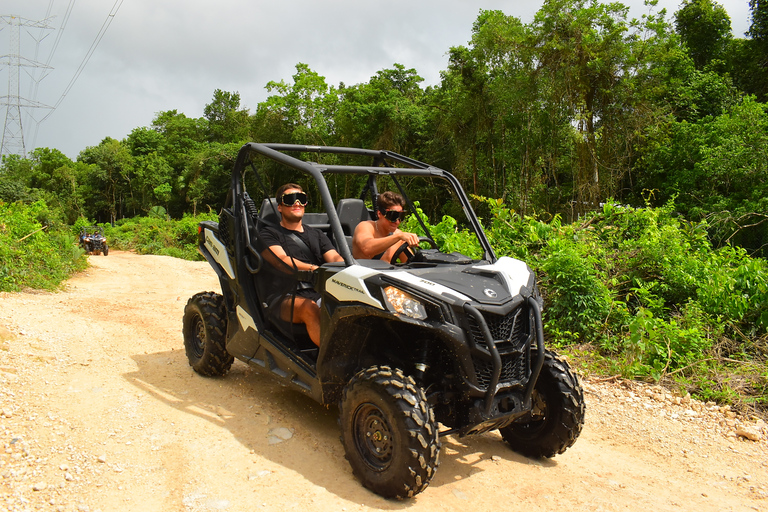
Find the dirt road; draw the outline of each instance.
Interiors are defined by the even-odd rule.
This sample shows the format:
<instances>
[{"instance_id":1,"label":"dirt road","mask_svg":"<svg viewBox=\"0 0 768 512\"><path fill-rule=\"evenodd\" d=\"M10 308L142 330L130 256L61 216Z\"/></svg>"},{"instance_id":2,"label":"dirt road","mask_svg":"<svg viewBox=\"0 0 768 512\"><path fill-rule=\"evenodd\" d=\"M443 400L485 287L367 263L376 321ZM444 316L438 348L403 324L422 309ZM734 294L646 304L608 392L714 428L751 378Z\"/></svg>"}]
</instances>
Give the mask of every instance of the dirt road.
<instances>
[{"instance_id":1,"label":"dirt road","mask_svg":"<svg viewBox=\"0 0 768 512\"><path fill-rule=\"evenodd\" d=\"M69 281L63 292L0 294L0 511L52 510L71 511L376 511L380 510L449 511L747 511L768 510L768 430L764 423L736 417L728 411L664 394L663 390L627 383L584 380L587 402L587 421L580 439L566 453L551 460L533 461L509 451L496 433L470 438L444 438L438 473L426 491L410 501L390 502L368 492L353 477L340 445L335 408L326 409L236 360L231 373L220 380L198 377L188 365L182 345L181 318L188 297L199 291L219 289L208 264L115 251L106 256L90 256L91 269Z\"/></svg>"}]
</instances>

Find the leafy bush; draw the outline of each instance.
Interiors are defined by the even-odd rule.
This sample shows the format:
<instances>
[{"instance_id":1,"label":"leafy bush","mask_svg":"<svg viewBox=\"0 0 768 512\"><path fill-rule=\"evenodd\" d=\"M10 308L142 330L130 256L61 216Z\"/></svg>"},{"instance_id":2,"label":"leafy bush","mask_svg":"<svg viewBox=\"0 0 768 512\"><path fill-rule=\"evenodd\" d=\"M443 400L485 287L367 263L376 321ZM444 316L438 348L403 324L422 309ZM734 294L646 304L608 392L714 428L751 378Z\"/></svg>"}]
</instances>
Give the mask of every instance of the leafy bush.
<instances>
[{"instance_id":1,"label":"leafy bush","mask_svg":"<svg viewBox=\"0 0 768 512\"><path fill-rule=\"evenodd\" d=\"M740 394L728 385L731 380L752 380L751 397L742 396L742 400L768 407L768 371L765 366L765 341L768 337L768 263L763 259L749 257L744 249L728 247L713 249L708 237L706 223L691 223L676 213L672 202L661 208L630 208L607 204L600 211L569 225L562 225L558 217L547 223L532 217L522 217L506 207L501 200L478 198L490 207L491 218L486 221L488 235L498 254L522 258L536 270L545 299L545 332L550 341L566 350L577 343L595 347L605 369L632 378L675 379L702 398L728 400ZM733 366L734 361L750 361L752 366ZM736 379L727 376L732 372L749 372Z\"/></svg>"},{"instance_id":2,"label":"leafy bush","mask_svg":"<svg viewBox=\"0 0 768 512\"><path fill-rule=\"evenodd\" d=\"M552 241L544 250L541 265L543 286L549 306L546 311L548 327L553 330L579 333L579 337L588 339L603 331L611 310L612 297L605 278L605 270L602 266L599 253L592 251L589 245L564 238L559 238Z\"/></svg>"},{"instance_id":3,"label":"leafy bush","mask_svg":"<svg viewBox=\"0 0 768 512\"><path fill-rule=\"evenodd\" d=\"M26 205L20 202L10 203L0 202L0 291L18 291L24 288L54 289L74 272L85 268L87 264L83 251L77 247L77 240L65 226L60 223L54 214L42 200Z\"/></svg>"},{"instance_id":4,"label":"leafy bush","mask_svg":"<svg viewBox=\"0 0 768 512\"><path fill-rule=\"evenodd\" d=\"M459 252L473 258L481 258L482 252L476 237L466 229L460 229L457 222L453 217L446 215L436 224L432 225L427 217L419 206L419 202L415 202L416 213L421 216L421 219L428 228L430 233L437 244L444 252ZM421 236L425 234L415 215L409 215L400 227L404 231L416 233Z\"/></svg>"},{"instance_id":5,"label":"leafy bush","mask_svg":"<svg viewBox=\"0 0 768 512\"><path fill-rule=\"evenodd\" d=\"M195 216L186 215L180 220L172 220L162 216L140 217L118 221L114 227L104 223L106 237L111 247L123 250L131 250L141 254L152 254L165 255L190 260L202 259L197 250L197 225L204 220L217 220L217 215L210 213Z\"/></svg>"}]
</instances>

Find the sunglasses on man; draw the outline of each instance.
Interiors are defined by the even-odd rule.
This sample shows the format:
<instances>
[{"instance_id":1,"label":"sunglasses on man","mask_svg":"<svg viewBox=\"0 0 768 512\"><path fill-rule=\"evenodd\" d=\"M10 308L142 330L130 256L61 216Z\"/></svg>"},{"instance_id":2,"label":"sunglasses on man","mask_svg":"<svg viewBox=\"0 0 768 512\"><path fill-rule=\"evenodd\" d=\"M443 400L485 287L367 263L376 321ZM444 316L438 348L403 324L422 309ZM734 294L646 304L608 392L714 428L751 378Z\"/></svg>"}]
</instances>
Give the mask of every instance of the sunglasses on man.
<instances>
[{"instance_id":1,"label":"sunglasses on man","mask_svg":"<svg viewBox=\"0 0 768 512\"><path fill-rule=\"evenodd\" d=\"M300 192L296 192L292 193L286 193L281 196L281 203L285 206L293 206L297 201L302 208L308 204L308 197L306 193Z\"/></svg>"},{"instance_id":2,"label":"sunglasses on man","mask_svg":"<svg viewBox=\"0 0 768 512\"><path fill-rule=\"evenodd\" d=\"M384 218L385 218L389 221L394 223L394 222L398 221L402 222L405 218L407 214L403 211L391 210L380 210Z\"/></svg>"}]
</instances>

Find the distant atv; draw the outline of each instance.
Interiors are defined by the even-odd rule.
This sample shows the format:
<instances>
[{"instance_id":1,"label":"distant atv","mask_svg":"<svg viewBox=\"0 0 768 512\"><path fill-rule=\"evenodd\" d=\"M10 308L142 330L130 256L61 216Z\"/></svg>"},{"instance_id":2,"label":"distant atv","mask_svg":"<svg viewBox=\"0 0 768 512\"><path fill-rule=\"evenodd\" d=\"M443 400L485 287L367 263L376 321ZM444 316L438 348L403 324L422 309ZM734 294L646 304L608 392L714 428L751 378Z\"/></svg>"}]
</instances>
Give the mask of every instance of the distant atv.
<instances>
[{"instance_id":1,"label":"distant atv","mask_svg":"<svg viewBox=\"0 0 768 512\"><path fill-rule=\"evenodd\" d=\"M89 226L81 229L79 240L79 246L84 249L87 254L93 254L98 255L103 253L104 257L108 255L109 248L102 228L98 226Z\"/></svg>"},{"instance_id":2,"label":"distant atv","mask_svg":"<svg viewBox=\"0 0 768 512\"><path fill-rule=\"evenodd\" d=\"M464 436L498 430L512 449L531 457L550 457L563 452L577 440L584 422L585 407L582 387L567 363L544 346L541 313L542 301L533 272L524 262L507 257L497 258L460 184L451 173L391 152L358 149L249 143L240 150L232 173L231 188L217 222L205 221L199 224L199 250L219 276L222 293L202 292L189 299L183 318L184 343L190 366L202 376L225 375L236 358L268 372L282 382L324 404L339 404L341 439L354 474L371 490L387 498L409 498L424 490L435 474L442 435ZM350 242L357 223L374 218L380 183L404 194L411 215L418 210L404 186L422 196L452 193L451 213L466 213L456 228L474 233L476 258L442 250L421 217L416 215L424 241L432 247L407 253L408 262L354 259ZM261 240L260 228L280 224L272 188L296 180L306 188L317 211L305 213L304 224L324 229L345 261L322 265L316 273L300 272L279 263ZM321 294L321 348L313 346L303 325L281 320L280 306L308 282ZM358 198L341 195L353 184L362 191ZM300 157L316 153L319 163L311 163ZM246 189L259 194L260 208ZM332 164L321 163L325 153Z\"/></svg>"}]
</instances>

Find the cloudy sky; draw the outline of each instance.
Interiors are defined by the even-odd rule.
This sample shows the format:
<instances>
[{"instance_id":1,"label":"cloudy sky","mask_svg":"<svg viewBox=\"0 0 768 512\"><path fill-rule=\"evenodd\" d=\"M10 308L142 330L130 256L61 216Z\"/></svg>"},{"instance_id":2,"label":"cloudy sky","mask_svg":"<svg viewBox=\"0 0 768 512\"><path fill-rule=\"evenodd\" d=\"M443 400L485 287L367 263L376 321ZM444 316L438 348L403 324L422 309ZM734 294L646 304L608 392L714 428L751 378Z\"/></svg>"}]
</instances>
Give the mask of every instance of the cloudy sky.
<instances>
[{"instance_id":1,"label":"cloudy sky","mask_svg":"<svg viewBox=\"0 0 768 512\"><path fill-rule=\"evenodd\" d=\"M18 41L23 62L49 63L50 69L23 67L19 73L19 98L56 109L32 108L21 111L26 152L36 147L58 148L73 160L86 147L98 145L104 137L123 138L135 127L149 126L157 113L174 109L190 117L201 117L204 106L211 101L215 89L241 93L241 106L252 110L267 97L266 82L290 79L300 61L327 79L329 85L366 83L376 72L398 63L415 70L425 79L423 86L439 84L439 72L447 67L447 49L469 42L471 27L481 9L498 9L529 24L544 0L165 0L2 0L0 10L0 105L17 92L10 89L8 55L13 53L11 15L26 25L49 18L50 30L21 26ZM748 0L720 0L731 16L734 35L741 38L749 25ZM648 11L641 0L624 0L634 18ZM670 17L683 0L660 0L657 9L666 8ZM0 122L6 118L6 106L0 106Z\"/></svg>"}]
</instances>

